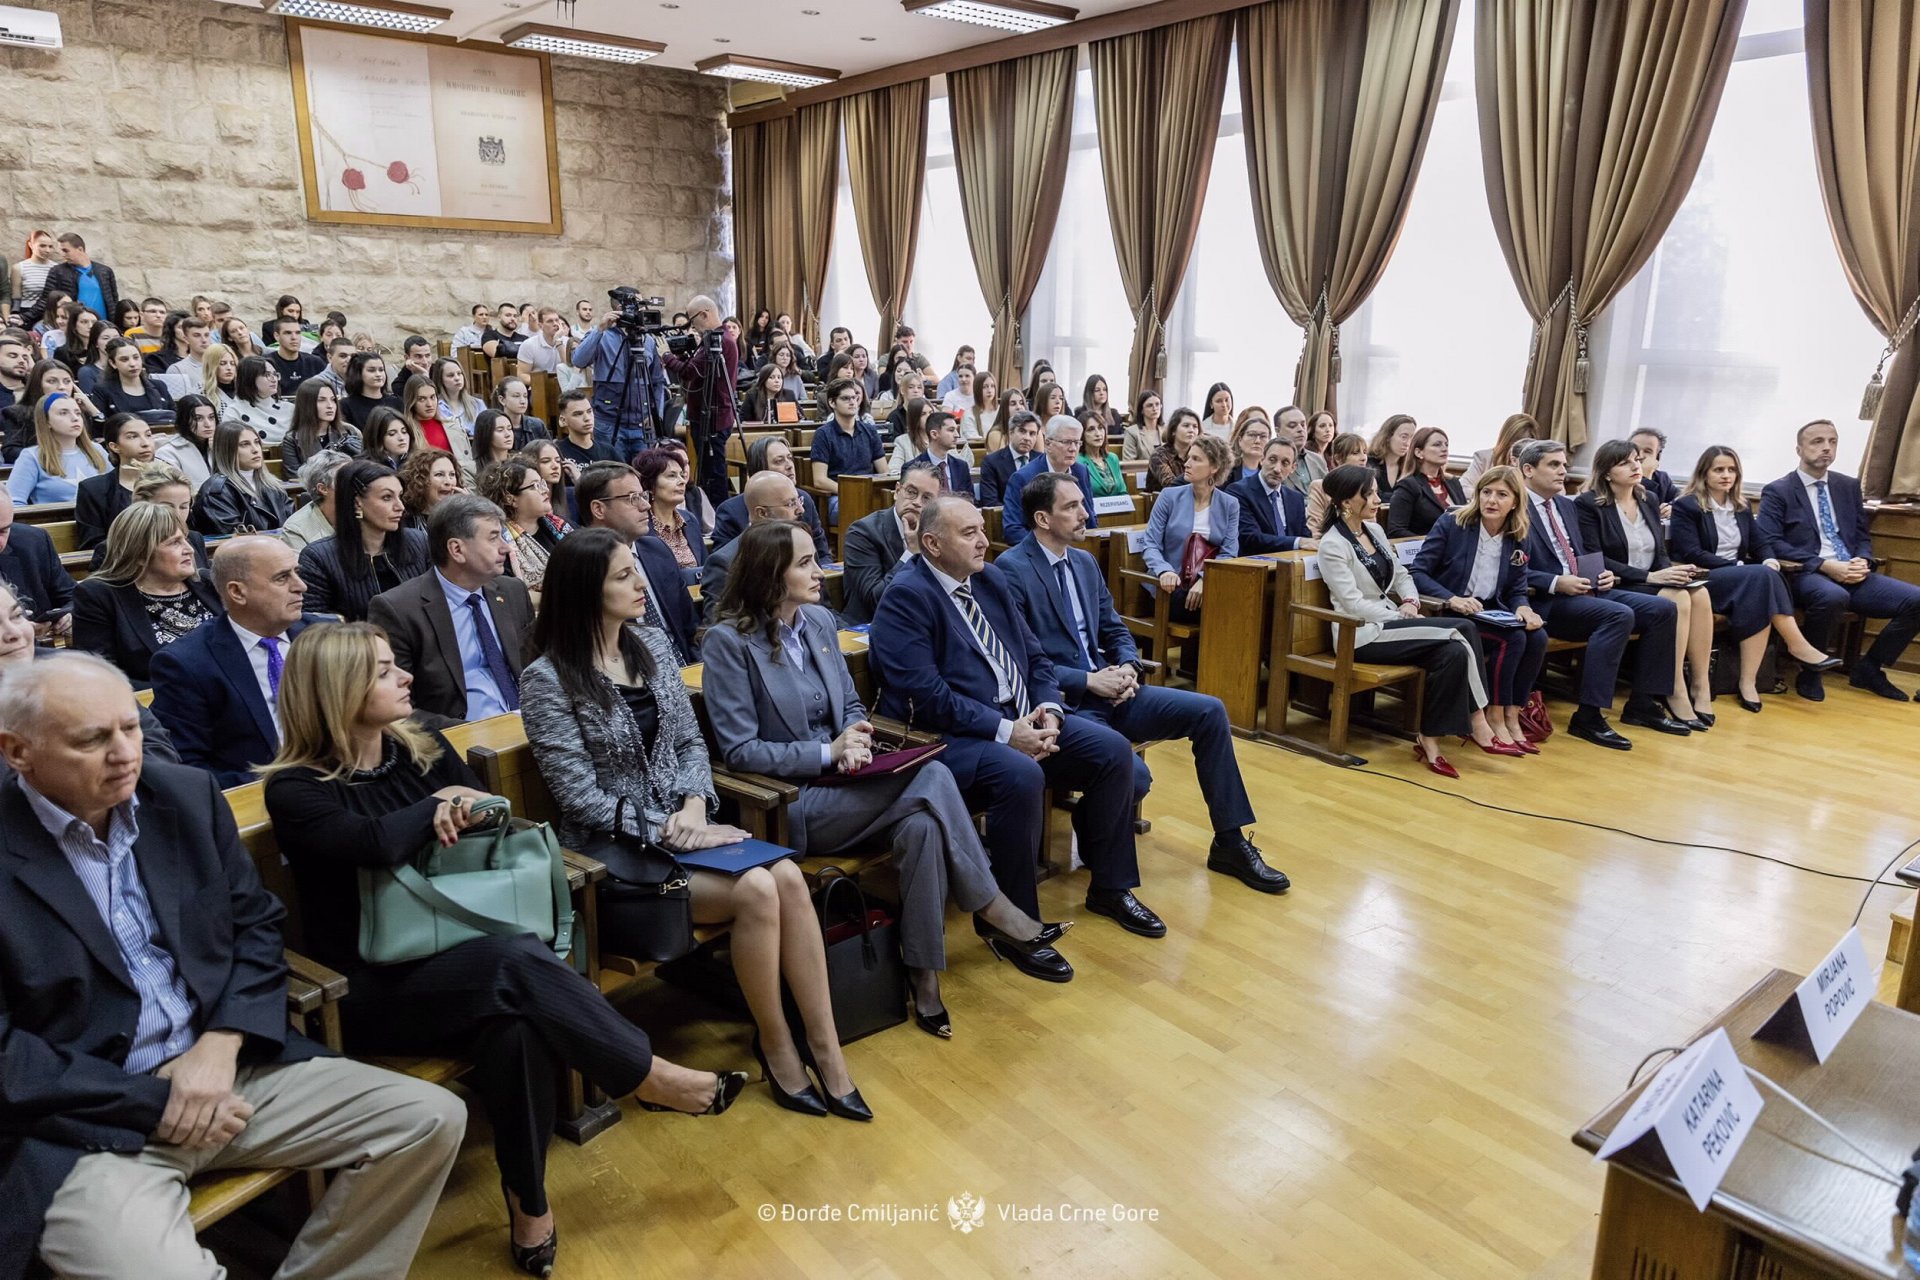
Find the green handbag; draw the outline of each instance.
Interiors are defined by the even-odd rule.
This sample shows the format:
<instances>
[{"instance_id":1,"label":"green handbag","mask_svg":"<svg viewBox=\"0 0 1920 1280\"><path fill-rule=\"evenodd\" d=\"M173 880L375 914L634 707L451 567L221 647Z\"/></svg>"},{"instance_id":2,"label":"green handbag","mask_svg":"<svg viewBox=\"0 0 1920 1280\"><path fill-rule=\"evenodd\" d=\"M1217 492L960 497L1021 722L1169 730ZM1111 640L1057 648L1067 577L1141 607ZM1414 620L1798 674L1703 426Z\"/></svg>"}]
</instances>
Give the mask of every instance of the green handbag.
<instances>
[{"instance_id":1,"label":"green handbag","mask_svg":"<svg viewBox=\"0 0 1920 1280\"><path fill-rule=\"evenodd\" d=\"M474 803L474 815L495 815L496 822L463 830L455 844L444 847L433 839L409 861L391 868L359 869L360 918L359 953L369 965L389 965L426 958L478 937L531 933L564 958L571 950L575 923L566 870L558 843L549 825L513 820L509 800L495 796Z\"/></svg>"}]
</instances>

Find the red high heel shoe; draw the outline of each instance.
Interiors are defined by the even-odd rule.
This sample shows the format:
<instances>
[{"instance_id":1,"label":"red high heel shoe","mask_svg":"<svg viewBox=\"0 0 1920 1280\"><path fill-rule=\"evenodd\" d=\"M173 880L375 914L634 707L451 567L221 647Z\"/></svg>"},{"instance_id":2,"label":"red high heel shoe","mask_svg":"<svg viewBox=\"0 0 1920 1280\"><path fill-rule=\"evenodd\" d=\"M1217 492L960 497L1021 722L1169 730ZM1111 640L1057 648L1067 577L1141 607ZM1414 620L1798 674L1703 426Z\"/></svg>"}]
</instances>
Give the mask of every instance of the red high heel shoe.
<instances>
[{"instance_id":1,"label":"red high heel shoe","mask_svg":"<svg viewBox=\"0 0 1920 1280\"><path fill-rule=\"evenodd\" d=\"M1526 736L1523 731L1523 736L1511 744L1517 748L1525 755L1541 755L1540 749L1530 737Z\"/></svg>"},{"instance_id":2,"label":"red high heel shoe","mask_svg":"<svg viewBox=\"0 0 1920 1280\"><path fill-rule=\"evenodd\" d=\"M1415 759L1424 764L1431 771L1444 777L1457 779L1461 776L1445 757L1436 751L1432 756L1428 755L1424 747L1415 743L1414 752Z\"/></svg>"},{"instance_id":3,"label":"red high heel shoe","mask_svg":"<svg viewBox=\"0 0 1920 1280\"><path fill-rule=\"evenodd\" d=\"M1482 745L1470 737L1462 737L1460 741L1462 746L1474 746L1488 754L1512 758L1522 757L1528 753L1517 744L1502 742L1496 739L1488 744Z\"/></svg>"}]
</instances>

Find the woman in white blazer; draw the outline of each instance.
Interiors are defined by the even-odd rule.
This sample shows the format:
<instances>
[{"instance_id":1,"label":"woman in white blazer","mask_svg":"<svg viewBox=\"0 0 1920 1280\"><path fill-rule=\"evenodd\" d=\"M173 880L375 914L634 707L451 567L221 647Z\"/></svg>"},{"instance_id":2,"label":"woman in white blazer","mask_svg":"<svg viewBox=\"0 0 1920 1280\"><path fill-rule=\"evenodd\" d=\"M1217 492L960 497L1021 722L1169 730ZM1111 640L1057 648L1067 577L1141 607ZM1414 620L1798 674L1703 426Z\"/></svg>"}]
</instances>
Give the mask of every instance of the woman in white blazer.
<instances>
[{"instance_id":1,"label":"woman in white blazer","mask_svg":"<svg viewBox=\"0 0 1920 1280\"><path fill-rule=\"evenodd\" d=\"M1354 658L1369 663L1418 665L1427 671L1414 756L1432 771L1454 779L1460 775L1439 751L1437 737L1456 734L1490 754L1523 758L1523 750L1496 739L1483 711L1488 703L1477 627L1460 617L1421 617L1417 587L1376 518L1381 506L1375 473L1366 466L1335 467L1322 481L1328 501L1316 554L1333 610L1359 620L1355 638Z\"/></svg>"}]
</instances>

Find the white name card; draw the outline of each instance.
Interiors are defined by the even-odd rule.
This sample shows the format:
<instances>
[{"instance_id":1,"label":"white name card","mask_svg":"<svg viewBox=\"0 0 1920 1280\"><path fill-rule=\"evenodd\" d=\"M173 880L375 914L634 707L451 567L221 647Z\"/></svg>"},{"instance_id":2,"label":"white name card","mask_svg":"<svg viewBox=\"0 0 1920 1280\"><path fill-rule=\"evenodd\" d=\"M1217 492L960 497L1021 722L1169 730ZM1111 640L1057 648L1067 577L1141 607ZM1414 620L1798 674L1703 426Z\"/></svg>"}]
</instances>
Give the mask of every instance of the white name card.
<instances>
[{"instance_id":1,"label":"white name card","mask_svg":"<svg viewBox=\"0 0 1920 1280\"><path fill-rule=\"evenodd\" d=\"M1131 516L1134 511L1134 500L1126 494L1097 496L1092 499L1092 511L1098 516L1125 514Z\"/></svg>"},{"instance_id":2,"label":"white name card","mask_svg":"<svg viewBox=\"0 0 1920 1280\"><path fill-rule=\"evenodd\" d=\"M1142 529L1131 529L1126 531L1126 537L1129 551L1133 553L1141 553L1147 542L1146 531Z\"/></svg>"},{"instance_id":3,"label":"white name card","mask_svg":"<svg viewBox=\"0 0 1920 1280\"><path fill-rule=\"evenodd\" d=\"M1668 1063L1647 1086L1595 1156L1604 1161L1652 1132L1697 1209L1704 1211L1765 1104L1746 1074L1723 1027L1717 1028Z\"/></svg>"},{"instance_id":4,"label":"white name card","mask_svg":"<svg viewBox=\"0 0 1920 1280\"><path fill-rule=\"evenodd\" d=\"M1753 1034L1758 1038L1798 1040L1803 1033L1818 1063L1824 1063L1873 997L1876 984L1857 926L1849 932L1810 975L1798 985L1792 997Z\"/></svg>"}]
</instances>

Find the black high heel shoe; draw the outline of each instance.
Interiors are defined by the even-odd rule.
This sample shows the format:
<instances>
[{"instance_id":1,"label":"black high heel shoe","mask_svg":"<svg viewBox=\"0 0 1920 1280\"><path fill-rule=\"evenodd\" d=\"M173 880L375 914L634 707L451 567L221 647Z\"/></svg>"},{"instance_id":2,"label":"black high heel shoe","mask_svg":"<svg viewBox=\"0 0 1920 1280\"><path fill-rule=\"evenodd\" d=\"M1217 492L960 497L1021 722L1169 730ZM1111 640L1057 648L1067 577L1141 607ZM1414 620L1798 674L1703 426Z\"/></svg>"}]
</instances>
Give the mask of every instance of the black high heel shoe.
<instances>
[{"instance_id":1,"label":"black high heel shoe","mask_svg":"<svg viewBox=\"0 0 1920 1280\"><path fill-rule=\"evenodd\" d=\"M1758 700L1749 700L1742 695L1736 694L1736 700L1739 706L1744 710L1751 713L1759 713L1762 709L1762 703Z\"/></svg>"},{"instance_id":2,"label":"black high heel shoe","mask_svg":"<svg viewBox=\"0 0 1920 1280\"><path fill-rule=\"evenodd\" d=\"M829 1107L816 1089L810 1075L802 1089L789 1093L775 1078L764 1054L757 1030L751 1044L752 1055L760 1065L774 1101L782 1107L805 1115L824 1117L829 1113ZM807 1054L803 1041L798 1045L804 1064Z\"/></svg>"},{"instance_id":3,"label":"black high heel shoe","mask_svg":"<svg viewBox=\"0 0 1920 1280\"><path fill-rule=\"evenodd\" d=\"M875 1117L855 1087L846 1094L837 1096L830 1093L810 1046L805 1039L797 1039L796 1047L805 1065L818 1079L818 1092L825 1100L825 1106L828 1113L841 1118L865 1122L871 1122Z\"/></svg>"},{"instance_id":4,"label":"black high heel shoe","mask_svg":"<svg viewBox=\"0 0 1920 1280\"><path fill-rule=\"evenodd\" d=\"M714 1097L706 1108L697 1112L688 1112L669 1106L636 1099L641 1109L652 1112L702 1116L722 1114L732 1105L749 1081L745 1072L715 1073L716 1087Z\"/></svg>"},{"instance_id":5,"label":"black high heel shoe","mask_svg":"<svg viewBox=\"0 0 1920 1280\"><path fill-rule=\"evenodd\" d=\"M912 1018L918 1027L929 1034L942 1039L951 1039L953 1035L949 1011L942 1009L930 1014L921 1012L917 1002L912 1002Z\"/></svg>"},{"instance_id":6,"label":"black high heel shoe","mask_svg":"<svg viewBox=\"0 0 1920 1280\"><path fill-rule=\"evenodd\" d=\"M504 1185L502 1189L509 1216L509 1245L510 1257L515 1267L523 1273L544 1279L552 1275L557 1255L557 1226L543 1243L533 1246L522 1246L512 1240L513 1203Z\"/></svg>"}]
</instances>

